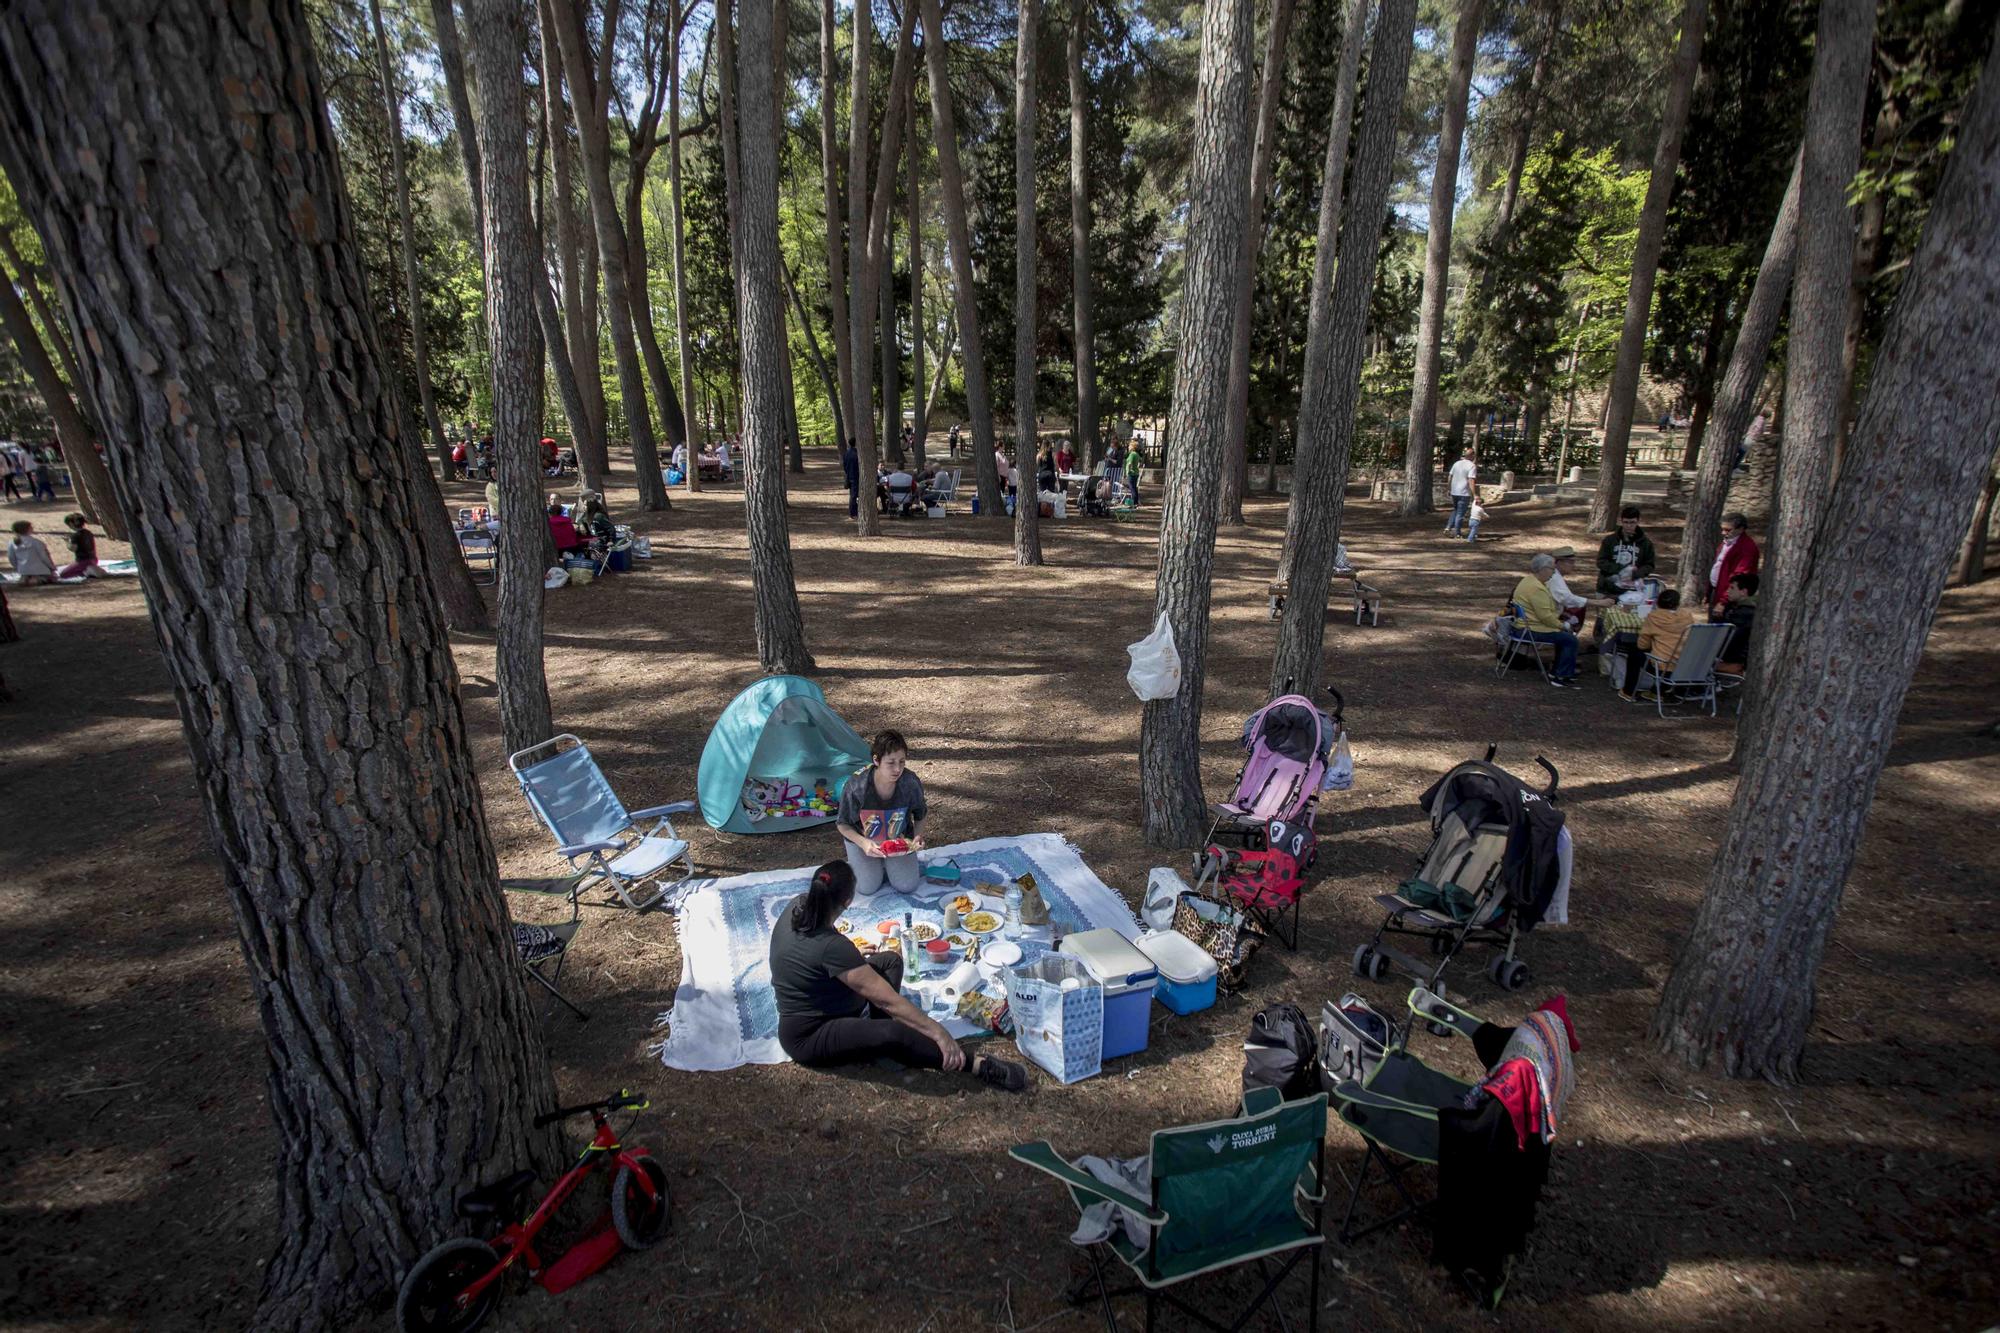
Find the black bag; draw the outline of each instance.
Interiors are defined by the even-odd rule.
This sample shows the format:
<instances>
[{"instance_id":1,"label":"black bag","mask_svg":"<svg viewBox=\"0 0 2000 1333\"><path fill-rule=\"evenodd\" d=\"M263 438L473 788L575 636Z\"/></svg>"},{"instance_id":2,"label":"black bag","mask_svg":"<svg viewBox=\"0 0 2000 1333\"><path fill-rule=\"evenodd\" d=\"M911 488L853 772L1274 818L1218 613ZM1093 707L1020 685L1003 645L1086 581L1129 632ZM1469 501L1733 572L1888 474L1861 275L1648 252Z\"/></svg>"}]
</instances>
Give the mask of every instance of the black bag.
<instances>
[{"instance_id":1,"label":"black bag","mask_svg":"<svg viewBox=\"0 0 2000 1333\"><path fill-rule=\"evenodd\" d=\"M1304 1012L1292 1003L1281 1003L1261 1010L1255 1015L1244 1047L1243 1090L1262 1087L1277 1088L1287 1101L1309 1096L1321 1090L1315 1066L1316 1035Z\"/></svg>"}]
</instances>

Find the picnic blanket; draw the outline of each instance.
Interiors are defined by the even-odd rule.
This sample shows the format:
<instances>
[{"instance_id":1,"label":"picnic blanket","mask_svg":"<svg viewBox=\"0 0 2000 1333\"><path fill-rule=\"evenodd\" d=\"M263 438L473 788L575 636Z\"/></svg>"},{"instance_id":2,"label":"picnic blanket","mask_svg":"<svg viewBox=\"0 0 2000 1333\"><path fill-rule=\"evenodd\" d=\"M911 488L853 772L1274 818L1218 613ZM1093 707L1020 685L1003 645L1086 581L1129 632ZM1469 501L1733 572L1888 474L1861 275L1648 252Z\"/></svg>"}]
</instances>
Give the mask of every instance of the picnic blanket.
<instances>
[{"instance_id":1,"label":"picnic blanket","mask_svg":"<svg viewBox=\"0 0 2000 1333\"><path fill-rule=\"evenodd\" d=\"M787 1061L776 1037L778 1014L768 966L769 940L778 915L808 885L815 866L692 882L668 902L676 912L684 970L671 1009L660 1017L670 1031L658 1050L667 1067L689 1070L726 1070L750 1063L773 1064ZM925 850L924 861L953 861L969 879L1011 880L1032 872L1054 922L1066 933L1107 926L1136 939L1140 926L1127 904L1088 868L1077 849L1054 833L985 839ZM857 898L849 916L868 919L899 918L907 911L935 912L938 899L957 890L927 883L908 897L887 886L871 898ZM1022 939L1025 960L1046 949L1046 926ZM954 1035L965 1036L977 1030L955 1018L944 1024Z\"/></svg>"}]
</instances>

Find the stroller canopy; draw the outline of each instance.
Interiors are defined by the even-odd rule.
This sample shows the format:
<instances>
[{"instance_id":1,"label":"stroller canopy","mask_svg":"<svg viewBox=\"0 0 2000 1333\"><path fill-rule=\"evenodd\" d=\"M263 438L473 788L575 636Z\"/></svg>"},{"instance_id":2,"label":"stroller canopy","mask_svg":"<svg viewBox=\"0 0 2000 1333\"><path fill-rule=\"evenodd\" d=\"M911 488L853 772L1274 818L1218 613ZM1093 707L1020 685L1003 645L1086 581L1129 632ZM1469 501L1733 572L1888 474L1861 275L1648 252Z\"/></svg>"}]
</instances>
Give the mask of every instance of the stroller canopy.
<instances>
[{"instance_id":1,"label":"stroller canopy","mask_svg":"<svg viewBox=\"0 0 2000 1333\"><path fill-rule=\"evenodd\" d=\"M1469 830L1486 823L1503 824L1509 829L1506 848L1498 881L1511 901L1521 930L1532 929L1546 914L1562 876L1560 845L1566 819L1551 795L1535 789L1500 767L1484 761L1468 761L1455 766L1422 795L1420 802L1436 830L1455 812Z\"/></svg>"},{"instance_id":2,"label":"stroller canopy","mask_svg":"<svg viewBox=\"0 0 2000 1333\"><path fill-rule=\"evenodd\" d=\"M764 678L745 689L726 707L707 738L698 771L698 793L704 818L713 828L736 833L765 833L815 826L833 819L844 779L868 762L868 744L828 707L819 686L806 679L789 675Z\"/></svg>"},{"instance_id":3,"label":"stroller canopy","mask_svg":"<svg viewBox=\"0 0 2000 1333\"><path fill-rule=\"evenodd\" d=\"M1245 720L1242 741L1245 750L1254 750L1260 736L1265 746L1280 756L1300 764L1310 763L1316 754L1323 759L1329 758L1338 728L1308 699L1300 695L1284 695L1274 700Z\"/></svg>"}]
</instances>

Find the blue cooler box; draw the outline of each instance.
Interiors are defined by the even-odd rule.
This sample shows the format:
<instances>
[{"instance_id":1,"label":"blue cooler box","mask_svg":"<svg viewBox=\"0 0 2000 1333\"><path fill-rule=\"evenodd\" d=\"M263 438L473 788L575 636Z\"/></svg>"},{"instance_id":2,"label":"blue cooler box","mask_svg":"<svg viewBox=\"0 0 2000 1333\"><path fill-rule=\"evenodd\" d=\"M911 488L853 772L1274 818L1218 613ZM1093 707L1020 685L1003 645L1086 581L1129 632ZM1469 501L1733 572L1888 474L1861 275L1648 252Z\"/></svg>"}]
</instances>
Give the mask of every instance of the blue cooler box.
<instances>
[{"instance_id":1,"label":"blue cooler box","mask_svg":"<svg viewBox=\"0 0 2000 1333\"><path fill-rule=\"evenodd\" d=\"M1116 930L1105 928L1064 936L1058 952L1077 958L1104 988L1102 1058L1107 1060L1144 1050L1148 1046L1150 1007L1158 972L1152 960Z\"/></svg>"},{"instance_id":2,"label":"blue cooler box","mask_svg":"<svg viewBox=\"0 0 2000 1333\"><path fill-rule=\"evenodd\" d=\"M1216 999L1218 969L1214 959L1181 933L1170 930L1145 934L1135 944L1153 963L1159 974L1155 994L1160 1003L1178 1015L1196 1012L1212 1007Z\"/></svg>"}]
</instances>

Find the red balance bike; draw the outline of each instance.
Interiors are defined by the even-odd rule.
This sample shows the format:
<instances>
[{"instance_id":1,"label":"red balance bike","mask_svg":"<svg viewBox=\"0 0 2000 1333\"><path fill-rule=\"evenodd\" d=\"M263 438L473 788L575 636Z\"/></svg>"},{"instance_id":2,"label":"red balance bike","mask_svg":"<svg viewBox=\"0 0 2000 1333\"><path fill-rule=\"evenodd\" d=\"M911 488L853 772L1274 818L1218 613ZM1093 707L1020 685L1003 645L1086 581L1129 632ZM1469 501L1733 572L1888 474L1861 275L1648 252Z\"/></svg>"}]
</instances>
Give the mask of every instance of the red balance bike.
<instances>
[{"instance_id":1,"label":"red balance bike","mask_svg":"<svg viewBox=\"0 0 2000 1333\"><path fill-rule=\"evenodd\" d=\"M398 1327L405 1333L470 1333L484 1321L500 1299L504 1274L519 1263L531 1278L553 1293L564 1290L605 1266L621 1248L648 1249L664 1235L672 1215L666 1172L644 1149L624 1147L609 1123L609 1112L646 1109L647 1100L623 1091L604 1101L557 1110L536 1118L536 1127L588 1112L596 1131L577 1162L556 1183L525 1221L506 1224L494 1239L457 1238L443 1242L421 1258L403 1281L397 1300ZM608 1229L601 1226L547 1267L534 1247L535 1237L588 1175L602 1167L613 1169ZM520 1213L522 1195L534 1184L534 1173L524 1170L462 1195L456 1202L459 1216L483 1224Z\"/></svg>"}]
</instances>

